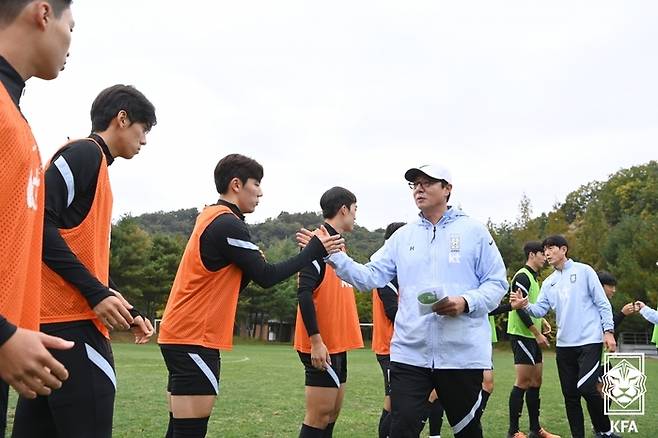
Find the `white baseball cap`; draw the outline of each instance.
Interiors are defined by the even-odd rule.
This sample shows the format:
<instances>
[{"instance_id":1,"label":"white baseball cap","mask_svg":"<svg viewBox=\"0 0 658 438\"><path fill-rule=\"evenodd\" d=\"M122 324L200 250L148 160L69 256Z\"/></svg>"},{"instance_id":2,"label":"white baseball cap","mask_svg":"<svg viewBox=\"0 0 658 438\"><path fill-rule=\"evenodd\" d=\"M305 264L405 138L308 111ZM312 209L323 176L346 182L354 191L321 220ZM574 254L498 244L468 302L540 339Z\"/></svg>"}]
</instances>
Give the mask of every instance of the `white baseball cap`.
<instances>
[{"instance_id":1,"label":"white baseball cap","mask_svg":"<svg viewBox=\"0 0 658 438\"><path fill-rule=\"evenodd\" d=\"M452 176L449 170L445 167L440 165L432 164L425 164L427 165L422 165L416 168L411 168L405 172L405 179L413 183L419 175L424 175L430 178L437 180L443 180L452 185Z\"/></svg>"}]
</instances>

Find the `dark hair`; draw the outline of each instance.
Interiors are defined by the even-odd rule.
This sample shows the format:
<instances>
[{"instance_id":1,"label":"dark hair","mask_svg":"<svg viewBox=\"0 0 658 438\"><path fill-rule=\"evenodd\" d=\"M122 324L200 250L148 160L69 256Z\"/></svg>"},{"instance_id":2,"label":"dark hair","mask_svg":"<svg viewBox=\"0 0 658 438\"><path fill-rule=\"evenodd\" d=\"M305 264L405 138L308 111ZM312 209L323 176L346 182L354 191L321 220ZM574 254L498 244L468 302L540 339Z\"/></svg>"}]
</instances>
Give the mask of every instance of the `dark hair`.
<instances>
[{"instance_id":1,"label":"dark hair","mask_svg":"<svg viewBox=\"0 0 658 438\"><path fill-rule=\"evenodd\" d=\"M565 237L561 235L554 235L546 237L542 243L542 247L544 248L553 246L560 247L564 246L567 247L567 251L568 253L569 246L567 241Z\"/></svg>"},{"instance_id":2,"label":"dark hair","mask_svg":"<svg viewBox=\"0 0 658 438\"><path fill-rule=\"evenodd\" d=\"M342 206L351 207L351 205L357 202L355 195L347 189L340 187L333 187L325 192L320 199L320 205L322 210L323 218L328 219L334 218Z\"/></svg>"},{"instance_id":3,"label":"dark hair","mask_svg":"<svg viewBox=\"0 0 658 438\"><path fill-rule=\"evenodd\" d=\"M617 285L617 281L613 274L609 272L605 271L599 271L597 273L599 280L602 285L616 286Z\"/></svg>"},{"instance_id":4,"label":"dark hair","mask_svg":"<svg viewBox=\"0 0 658 438\"><path fill-rule=\"evenodd\" d=\"M130 85L117 84L107 88L100 92L92 104L90 112L93 132L98 132L106 130L109 126L111 122L121 110L125 111L130 122L133 123L144 123L147 133L157 122L154 105L137 89Z\"/></svg>"},{"instance_id":5,"label":"dark hair","mask_svg":"<svg viewBox=\"0 0 658 438\"><path fill-rule=\"evenodd\" d=\"M540 241L529 241L524 244L523 249L526 259L528 258L531 253L535 253L542 252L543 254L544 248L544 247Z\"/></svg>"},{"instance_id":6,"label":"dark hair","mask_svg":"<svg viewBox=\"0 0 658 438\"><path fill-rule=\"evenodd\" d=\"M0 26L11 24L20 14L25 7L34 0L0 0ZM72 0L43 0L50 4L52 8L55 17L60 18L63 12L71 6Z\"/></svg>"},{"instance_id":7,"label":"dark hair","mask_svg":"<svg viewBox=\"0 0 658 438\"><path fill-rule=\"evenodd\" d=\"M238 154L230 154L221 159L215 167L214 174L215 185L218 193L223 194L227 192L229 184L232 179L237 178L241 181L243 185L246 184L248 179L252 178L260 182L263 177L263 167L256 161L248 157Z\"/></svg>"},{"instance_id":8,"label":"dark hair","mask_svg":"<svg viewBox=\"0 0 658 438\"><path fill-rule=\"evenodd\" d=\"M385 230L384 239L386 240L398 229L407 224L404 222L393 222L388 225Z\"/></svg>"}]
</instances>

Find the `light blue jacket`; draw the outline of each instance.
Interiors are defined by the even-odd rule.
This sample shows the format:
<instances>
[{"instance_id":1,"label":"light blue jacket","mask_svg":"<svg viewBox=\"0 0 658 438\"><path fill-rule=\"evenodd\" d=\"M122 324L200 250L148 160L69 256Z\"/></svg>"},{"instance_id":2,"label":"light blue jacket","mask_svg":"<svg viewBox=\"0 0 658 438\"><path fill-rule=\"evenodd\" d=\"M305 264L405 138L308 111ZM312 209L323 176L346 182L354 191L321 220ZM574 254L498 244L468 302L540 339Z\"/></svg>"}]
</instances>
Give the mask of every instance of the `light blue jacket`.
<instances>
[{"instance_id":1,"label":"light blue jacket","mask_svg":"<svg viewBox=\"0 0 658 438\"><path fill-rule=\"evenodd\" d=\"M645 306L640 310L640 314L648 321L654 324L654 325L658 325L658 311L655 310L647 306Z\"/></svg>"},{"instance_id":2,"label":"light blue jacket","mask_svg":"<svg viewBox=\"0 0 658 438\"><path fill-rule=\"evenodd\" d=\"M496 308L507 290L505 266L495 243L485 226L467 216L457 208L450 208L435 226L423 217L398 229L365 266L357 263L343 253L334 254L326 259L333 266L340 277L360 290L368 290L384 286L397 275L399 286L399 303L391 346L391 361L427 368L448 369L491 369L491 329L488 319L488 312ZM418 291L442 285L449 296L463 296L468 304L468 312L455 317L434 314L420 315L417 299Z\"/></svg>"},{"instance_id":3,"label":"light blue jacket","mask_svg":"<svg viewBox=\"0 0 658 438\"><path fill-rule=\"evenodd\" d=\"M612 309L595 271L588 265L568 259L561 271L556 270L545 279L536 302L525 308L532 317L542 317L551 309L555 310L557 326L557 347L570 347L603 342L603 331L614 329Z\"/></svg>"}]
</instances>

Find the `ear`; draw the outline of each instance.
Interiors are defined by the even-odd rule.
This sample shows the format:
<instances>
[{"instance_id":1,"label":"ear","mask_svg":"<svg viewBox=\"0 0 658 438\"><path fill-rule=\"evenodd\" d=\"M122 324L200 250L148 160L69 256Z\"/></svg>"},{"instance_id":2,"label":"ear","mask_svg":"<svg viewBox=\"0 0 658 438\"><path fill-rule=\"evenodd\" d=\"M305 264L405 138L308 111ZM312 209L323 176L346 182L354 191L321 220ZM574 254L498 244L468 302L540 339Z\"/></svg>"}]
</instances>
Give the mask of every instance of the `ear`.
<instances>
[{"instance_id":1,"label":"ear","mask_svg":"<svg viewBox=\"0 0 658 438\"><path fill-rule=\"evenodd\" d=\"M242 182L239 178L235 177L229 182L229 189L236 193L237 193L241 190L242 186Z\"/></svg>"},{"instance_id":2,"label":"ear","mask_svg":"<svg viewBox=\"0 0 658 438\"><path fill-rule=\"evenodd\" d=\"M128 118L127 112L124 110L120 110L115 117L115 119L119 128L124 128L130 126L130 121Z\"/></svg>"},{"instance_id":3,"label":"ear","mask_svg":"<svg viewBox=\"0 0 658 438\"><path fill-rule=\"evenodd\" d=\"M25 13L29 14L30 19L33 20L40 30L45 30L48 25L48 22L54 19L53 11L52 7L48 2L44 1L34 2L26 7Z\"/></svg>"}]
</instances>

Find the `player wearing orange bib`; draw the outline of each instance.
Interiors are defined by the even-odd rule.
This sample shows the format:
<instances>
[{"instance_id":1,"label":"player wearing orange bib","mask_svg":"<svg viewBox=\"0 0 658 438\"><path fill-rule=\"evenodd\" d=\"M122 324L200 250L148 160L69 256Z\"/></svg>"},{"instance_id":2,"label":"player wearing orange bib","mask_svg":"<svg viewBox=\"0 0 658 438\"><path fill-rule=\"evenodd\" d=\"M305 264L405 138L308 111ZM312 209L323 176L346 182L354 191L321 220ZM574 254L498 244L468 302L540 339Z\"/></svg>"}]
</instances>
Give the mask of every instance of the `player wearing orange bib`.
<instances>
[{"instance_id":1,"label":"player wearing orange bib","mask_svg":"<svg viewBox=\"0 0 658 438\"><path fill-rule=\"evenodd\" d=\"M52 389L59 388L68 375L67 369L48 352L47 348L72 348L71 343L38 332L41 278L40 272L44 205L44 184L40 153L30 127L22 113L19 104L27 80L33 77L49 80L56 78L64 66L70 45L73 22L69 0L32 1L28 0L0 1L0 143L2 151L0 155L0 436L4 436L9 384L25 397L48 394Z\"/></svg>"},{"instance_id":2,"label":"player wearing orange bib","mask_svg":"<svg viewBox=\"0 0 658 438\"><path fill-rule=\"evenodd\" d=\"M305 369L305 386L306 411L299 437L331 437L333 429L342 405L347 377L347 351L357 348L362 348L363 344L356 307L354 291L351 285L341 280L330 266L325 264L322 259L317 259L300 271L298 293L299 305L297 315L294 344ZM334 187L323 194L320 203L325 221L324 226L331 236L353 231L356 212L356 197L349 191L341 187Z\"/></svg>"},{"instance_id":3,"label":"player wearing orange bib","mask_svg":"<svg viewBox=\"0 0 658 438\"><path fill-rule=\"evenodd\" d=\"M220 160L215 169L215 184L220 197L216 204L206 207L199 215L181 260L163 316L158 340L169 374L167 387L170 413L167 437L202 437L206 435L209 418L219 390L220 350L231 350L236 310L239 292L252 280L263 288L268 288L289 277L310 262L342 247L341 237L315 237L306 249L294 257L277 264L268 264L252 240L243 216L254 211L262 194L260 183L263 176L263 167L253 159L237 154L231 154Z\"/></svg>"},{"instance_id":4,"label":"player wearing orange bib","mask_svg":"<svg viewBox=\"0 0 658 438\"><path fill-rule=\"evenodd\" d=\"M130 160L146 142L146 135L156 122L155 109L144 95L131 86L115 85L102 91L94 101L91 108L92 134L87 138L70 142L57 151L46 168L45 215L43 250L41 317L41 331L75 342L74 349L52 353L71 371L71 377L57 393L30 400L20 397L16 412L13 434L17 437L101 438L111 436L116 379L108 330L120 328L128 329L132 323L137 343L147 342L152 333L150 322L135 311L117 292L110 288L109 269L109 243L113 198L108 169L117 156Z\"/></svg>"}]
</instances>

